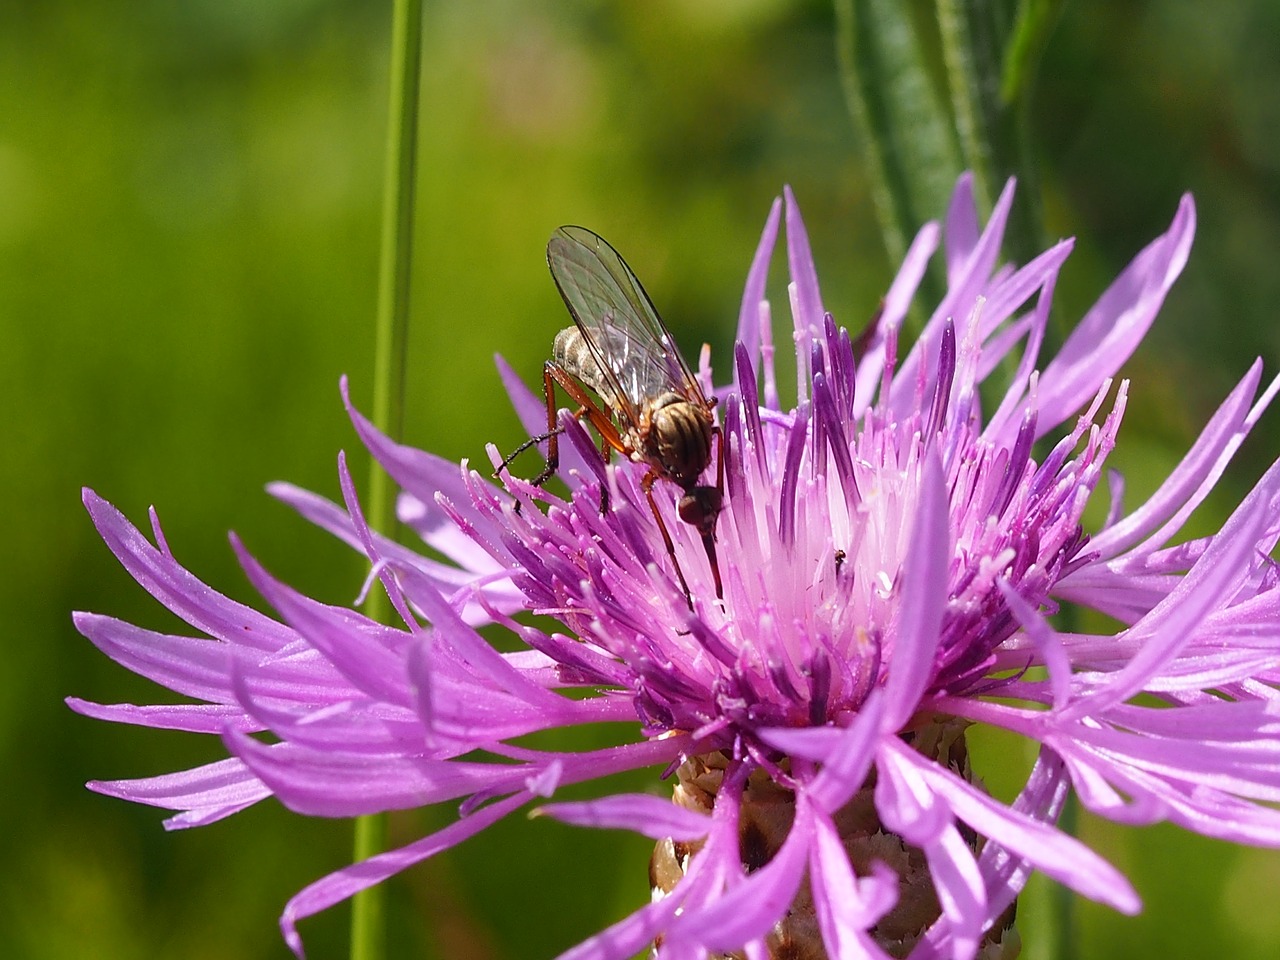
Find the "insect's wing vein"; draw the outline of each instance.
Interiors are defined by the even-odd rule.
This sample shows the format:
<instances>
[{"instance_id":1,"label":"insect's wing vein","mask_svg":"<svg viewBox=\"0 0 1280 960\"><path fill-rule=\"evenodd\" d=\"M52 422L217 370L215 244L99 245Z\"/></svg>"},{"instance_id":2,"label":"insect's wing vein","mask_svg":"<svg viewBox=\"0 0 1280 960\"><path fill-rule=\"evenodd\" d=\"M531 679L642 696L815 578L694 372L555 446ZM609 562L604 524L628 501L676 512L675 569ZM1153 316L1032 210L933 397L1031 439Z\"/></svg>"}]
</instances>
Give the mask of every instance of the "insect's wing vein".
<instances>
[{"instance_id":1,"label":"insect's wing vein","mask_svg":"<svg viewBox=\"0 0 1280 960\"><path fill-rule=\"evenodd\" d=\"M638 414L648 400L670 390L693 403L706 404L700 389L642 286L620 255L602 238L583 227L567 226L559 228L548 243L548 263L558 288L617 402L625 406L620 412L633 424L638 423Z\"/></svg>"}]
</instances>

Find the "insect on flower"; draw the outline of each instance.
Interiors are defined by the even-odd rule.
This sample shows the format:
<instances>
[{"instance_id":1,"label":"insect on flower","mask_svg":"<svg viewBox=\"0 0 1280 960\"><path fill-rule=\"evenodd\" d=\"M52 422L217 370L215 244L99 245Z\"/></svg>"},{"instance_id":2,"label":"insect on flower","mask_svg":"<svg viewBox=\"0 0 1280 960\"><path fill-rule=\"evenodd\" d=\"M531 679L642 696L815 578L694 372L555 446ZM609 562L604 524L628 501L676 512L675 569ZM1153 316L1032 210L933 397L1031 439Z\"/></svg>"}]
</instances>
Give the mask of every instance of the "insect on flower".
<instances>
[{"instance_id":1,"label":"insect on flower","mask_svg":"<svg viewBox=\"0 0 1280 960\"><path fill-rule=\"evenodd\" d=\"M543 441L548 441L546 466L532 482L539 486L555 474L559 460L558 439L563 430L556 422L555 384L580 405L572 416L587 420L599 435L606 460L613 450L649 468L641 484L690 608L693 599L676 556L673 542L651 491L658 479L668 480L684 490L676 508L680 518L699 532L708 558L718 598L723 594L715 547L714 527L722 504L724 484L724 443L712 413L717 398L705 396L636 276L615 249L596 233L580 226L562 226L553 233L546 250L549 269L576 325L558 333L543 375L548 431L525 442L501 462L499 474L523 451ZM711 460L713 440L718 452L715 486L698 483ZM607 490L602 492L601 513L607 511Z\"/></svg>"}]
</instances>

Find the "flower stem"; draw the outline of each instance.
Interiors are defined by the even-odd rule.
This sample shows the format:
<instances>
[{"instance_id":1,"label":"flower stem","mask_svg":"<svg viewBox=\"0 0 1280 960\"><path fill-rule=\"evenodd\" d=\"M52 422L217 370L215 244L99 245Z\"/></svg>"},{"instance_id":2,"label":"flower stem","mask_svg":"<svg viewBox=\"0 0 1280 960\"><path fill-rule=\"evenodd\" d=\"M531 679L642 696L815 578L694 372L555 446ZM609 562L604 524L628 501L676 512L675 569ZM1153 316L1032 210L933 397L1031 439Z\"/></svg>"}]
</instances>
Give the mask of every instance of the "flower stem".
<instances>
[{"instance_id":1,"label":"flower stem","mask_svg":"<svg viewBox=\"0 0 1280 960\"><path fill-rule=\"evenodd\" d=\"M1075 896L1071 890L1040 873L1032 876L1018 897L1017 928L1023 945L1022 960L1076 960L1080 957ZM1058 822L1058 828L1070 836L1077 836L1079 805L1074 796L1069 796Z\"/></svg>"},{"instance_id":2,"label":"flower stem","mask_svg":"<svg viewBox=\"0 0 1280 960\"><path fill-rule=\"evenodd\" d=\"M414 214L423 0L394 0L393 11L388 126L375 343L373 423L388 436L398 441L403 431L403 408ZM376 960L384 955L383 887L374 886L354 896L350 956L353 960ZM373 529L389 533L395 523L390 480L375 462L371 466L368 489L368 520ZM378 853L386 847L387 827L385 814L357 818L353 856L358 862ZM363 611L373 620L384 620L389 610L386 595L377 589L370 591Z\"/></svg>"}]
</instances>

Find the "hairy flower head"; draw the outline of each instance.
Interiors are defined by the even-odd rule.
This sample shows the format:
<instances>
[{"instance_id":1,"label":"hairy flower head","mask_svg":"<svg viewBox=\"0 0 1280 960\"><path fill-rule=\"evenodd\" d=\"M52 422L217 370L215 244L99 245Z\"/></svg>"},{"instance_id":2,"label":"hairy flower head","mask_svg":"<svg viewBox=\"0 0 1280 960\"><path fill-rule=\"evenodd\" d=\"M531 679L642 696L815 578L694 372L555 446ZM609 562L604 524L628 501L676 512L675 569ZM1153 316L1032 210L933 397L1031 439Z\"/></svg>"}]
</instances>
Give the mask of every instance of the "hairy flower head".
<instances>
[{"instance_id":1,"label":"hairy flower head","mask_svg":"<svg viewBox=\"0 0 1280 960\"><path fill-rule=\"evenodd\" d=\"M297 951L296 921L453 844L561 785L660 763L675 775L675 801L630 794L542 806L542 812L587 827L627 828L654 838L654 901L564 956L621 960L654 942L658 957L976 957L1005 949L1006 912L1033 868L1124 912L1139 909L1136 894L1116 869L1054 825L1070 788L1093 813L1129 823L1168 819L1202 833L1257 844L1280 845L1280 813L1256 802L1280 799L1274 702L1280 602L1270 552L1280 534L1279 469L1272 467L1216 535L1170 546L1274 394L1256 363L1222 404L1186 456L1148 501L1126 512L1116 477L1105 522L1088 532L1082 519L1118 438L1129 385L1113 379L1145 334L1190 252L1195 208L1184 198L1168 231L1139 253L1050 359L1041 356L1056 279L1073 246L1065 240L1020 267L999 260L1012 186L980 226L967 177L959 181L945 224L922 229L870 325L854 337L825 309L799 212L791 196L774 206L747 278L730 381L718 387L704 352L701 388L717 396L726 490L715 530L724 594L719 598L699 532L676 517L675 486L660 480L653 490L693 603L687 599L643 491L644 464L605 461L580 420L561 413L563 497L503 473L506 490L476 471L388 441L352 408L356 431L401 486L400 515L433 552L425 557L369 531L344 465L342 507L283 484L272 492L367 554L402 619L396 628L309 599L275 581L241 549L245 569L281 619L266 618L211 591L173 560L154 521L155 547L94 494L85 499L104 538L139 582L203 636L164 636L99 616L78 614L79 628L111 656L200 703L160 707L71 705L105 719L221 734L228 759L175 775L92 785L104 792L177 810L173 826L207 823L272 794L298 812L337 817L461 800L459 820L438 833L320 880L292 900L281 923ZM988 797L970 768L963 729L976 722L1015 731L1041 746L1024 788L1010 804ZM797 400L784 404L777 383L767 271L784 218ZM584 753L539 751L516 743L538 729L620 722L617 747ZM916 341L904 345L899 334L928 264L940 247L948 287ZM1054 619L1064 604L1108 614L1121 627L1099 635L1068 630ZM530 432L541 432L544 406L503 366L508 388ZM505 624L525 649L500 654L475 629Z\"/></svg>"}]
</instances>

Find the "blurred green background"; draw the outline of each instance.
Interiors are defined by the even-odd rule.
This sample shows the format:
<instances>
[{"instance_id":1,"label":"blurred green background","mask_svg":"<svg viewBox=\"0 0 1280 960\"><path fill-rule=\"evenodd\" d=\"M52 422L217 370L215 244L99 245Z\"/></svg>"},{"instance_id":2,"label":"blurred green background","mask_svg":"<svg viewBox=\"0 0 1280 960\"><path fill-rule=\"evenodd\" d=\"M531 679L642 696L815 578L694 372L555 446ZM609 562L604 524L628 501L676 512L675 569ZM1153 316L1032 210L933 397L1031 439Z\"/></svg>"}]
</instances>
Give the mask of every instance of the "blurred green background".
<instances>
[{"instance_id":1,"label":"blurred green background","mask_svg":"<svg viewBox=\"0 0 1280 960\"><path fill-rule=\"evenodd\" d=\"M335 454L344 447L365 467L338 400L337 377L348 372L357 402L368 409L390 5L338 0L43 1L0 4L0 401L6 432L0 479L9 543L0 588L5 660L0 675L0 741L7 784L0 793L0 957L285 958L275 919L288 896L349 859L349 825L295 817L271 801L214 826L166 835L159 812L87 793L83 780L156 774L219 757L217 741L100 724L69 713L63 696L148 703L157 692L101 656L70 627L69 611L84 608L167 629L174 624L116 565L79 506L79 487L90 484L140 523L154 502L178 557L218 589L253 600L223 535L233 527L278 575L330 602L351 601L362 577L356 558L264 495L263 483L282 478L336 496ZM867 318L893 275L880 246L853 130L839 93L829 4L802 0L692 0L429 3L407 437L448 457L482 459L489 439L507 449L522 436L502 397L490 356L499 350L532 381L565 317L542 260L549 230L565 221L590 225L622 248L687 349L710 340L723 369L745 272L771 199L789 182L803 205L828 306L851 327ZM1170 221L1181 190L1196 192L1200 223L1194 255L1146 347L1128 368L1136 383L1118 457L1135 498L1156 483L1254 355L1276 358L1280 236L1280 6L1269 0L1220 5L1176 1L1070 3L1047 51L1032 131L1050 235L1081 238L1058 291L1061 316L1077 318L1126 260ZM646 899L646 843L516 819L392 882L393 957L548 958ZM1117 830L1086 820L1082 831L1134 879L1147 908L1136 920L1081 906L1081 957L1275 956L1280 949L1280 853L1232 848L1171 829ZM1280 413L1273 412L1244 450L1202 523L1209 528L1280 450ZM312 958L345 957L345 907L303 924ZM434 810L397 817L393 831L407 841L447 816Z\"/></svg>"}]
</instances>

